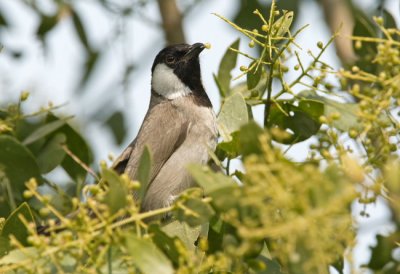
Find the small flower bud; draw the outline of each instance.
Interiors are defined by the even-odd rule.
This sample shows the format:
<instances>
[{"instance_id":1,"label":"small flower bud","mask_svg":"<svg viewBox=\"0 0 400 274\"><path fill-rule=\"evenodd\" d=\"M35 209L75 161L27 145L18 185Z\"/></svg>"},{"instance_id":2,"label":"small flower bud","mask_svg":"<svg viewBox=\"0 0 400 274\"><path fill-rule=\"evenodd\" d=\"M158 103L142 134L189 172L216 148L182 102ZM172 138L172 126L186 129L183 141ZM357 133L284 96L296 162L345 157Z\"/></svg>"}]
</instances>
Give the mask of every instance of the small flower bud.
<instances>
[{"instance_id":1,"label":"small flower bud","mask_svg":"<svg viewBox=\"0 0 400 274\"><path fill-rule=\"evenodd\" d=\"M322 123L327 123L328 120L327 120L326 116L323 116L323 115L319 117L319 122Z\"/></svg>"},{"instance_id":2,"label":"small flower bud","mask_svg":"<svg viewBox=\"0 0 400 274\"><path fill-rule=\"evenodd\" d=\"M359 67L355 66L352 67L352 72L354 73L358 73L360 71Z\"/></svg>"},{"instance_id":3,"label":"small flower bud","mask_svg":"<svg viewBox=\"0 0 400 274\"><path fill-rule=\"evenodd\" d=\"M50 210L48 208L44 207L40 209L39 212L39 213L41 217L45 217L49 215L50 214Z\"/></svg>"},{"instance_id":4,"label":"small flower bud","mask_svg":"<svg viewBox=\"0 0 400 274\"><path fill-rule=\"evenodd\" d=\"M28 199L32 198L33 194L30 190L25 190L23 193L23 197L26 199Z\"/></svg>"},{"instance_id":5,"label":"small flower bud","mask_svg":"<svg viewBox=\"0 0 400 274\"><path fill-rule=\"evenodd\" d=\"M29 92L25 91L23 91L20 96L20 100L22 101L26 101L28 98L30 94Z\"/></svg>"}]
</instances>

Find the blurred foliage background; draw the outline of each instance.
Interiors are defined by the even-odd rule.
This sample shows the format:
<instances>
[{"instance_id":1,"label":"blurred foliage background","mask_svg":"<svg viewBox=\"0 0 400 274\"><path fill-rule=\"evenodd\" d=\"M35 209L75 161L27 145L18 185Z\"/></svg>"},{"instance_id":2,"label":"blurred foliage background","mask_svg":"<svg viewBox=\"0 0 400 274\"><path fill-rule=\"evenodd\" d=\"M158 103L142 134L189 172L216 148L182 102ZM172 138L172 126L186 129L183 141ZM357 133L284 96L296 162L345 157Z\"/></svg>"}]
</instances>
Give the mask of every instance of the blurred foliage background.
<instances>
[{"instance_id":1,"label":"blurred foliage background","mask_svg":"<svg viewBox=\"0 0 400 274\"><path fill-rule=\"evenodd\" d=\"M214 77L220 104L213 107L220 110L218 119L221 141L214 157L227 176L197 167L192 168L193 175L212 200L204 200L197 190L189 191L171 210L182 223L163 226L149 226L142 222L135 203L129 200L117 203L131 188L139 187L98 164L99 155L104 155L101 133L111 133L112 148L126 144L132 137L132 112L130 104L133 82L141 81L139 70L145 60L151 63L155 54L164 44L186 42L192 18L200 16L210 0L181 1L169 0L147 1L52 1L16 0L0 2L0 214L6 220L0 238L0 257L16 247L31 246L28 252L2 258L1 265L24 267L21 262L48 253L50 248L72 240L71 249L62 249L47 261L38 261L30 271L78 270L89 272L93 269L104 272L115 267L154 274L153 265L183 273L219 271L246 273L326 273L330 271L358 273L360 267L352 264L352 250L357 230L354 214L368 217L368 207L380 200L390 210L391 230L378 236L365 268L374 273L398 273L399 211L398 109L399 103L399 35L397 27L400 4L396 1L304 0L276 1L279 9L270 14L272 1L228 1L234 11L230 17L222 17L241 39L234 42L222 39L220 47L234 49L219 53L220 65ZM64 105L35 103L35 88L19 86L17 77L9 67L36 70L35 65L25 65L32 60L31 43L36 44L45 64L58 52L53 39L62 39L63 50L79 45L79 52L66 68L57 68L73 75L71 82L63 82L55 78L53 83L66 89L74 110L83 114L66 113ZM22 214L27 222L59 218L77 208L90 212L92 199L99 207L100 222L92 224L83 214L72 224L63 223L73 234L54 234L48 240L23 227L17 213ZM307 48L296 44L298 31L308 32L297 24L298 14L307 15L310 1L319 6L324 22L306 22L310 24L324 24L332 39L324 42L315 33L316 50L310 53L306 62L302 61ZM138 20L161 33L154 41L147 40L139 58L130 53L145 34L133 29L131 20ZM29 27L29 40L26 47L12 38L21 35L18 25L22 20L14 17L18 8L34 16L36 23ZM312 141L301 164L284 156L304 140ZM343 69L336 71L322 56L333 46ZM110 224L127 213L136 227L127 230ZM86 189L100 177L112 183L114 190ZM111 69L107 61L117 48L122 61ZM138 249L148 250L149 265L139 263L147 260L136 253ZM362 212L351 212L353 201L364 206ZM57 100L58 95L49 89L47 101ZM103 228L110 237L96 241ZM90 259L99 249L104 250L96 261ZM106 86L98 85L105 78L111 79ZM231 165L237 158L244 168ZM210 224L199 233L197 225ZM239 188L230 177L242 182ZM130 262L124 256L139 258ZM83 196L89 202L79 204ZM86 259L75 261L83 253ZM194 236L188 235L180 231L190 231ZM244 77L233 81L242 72ZM37 84L44 79L33 79ZM256 110L262 105L262 114Z\"/></svg>"}]
</instances>

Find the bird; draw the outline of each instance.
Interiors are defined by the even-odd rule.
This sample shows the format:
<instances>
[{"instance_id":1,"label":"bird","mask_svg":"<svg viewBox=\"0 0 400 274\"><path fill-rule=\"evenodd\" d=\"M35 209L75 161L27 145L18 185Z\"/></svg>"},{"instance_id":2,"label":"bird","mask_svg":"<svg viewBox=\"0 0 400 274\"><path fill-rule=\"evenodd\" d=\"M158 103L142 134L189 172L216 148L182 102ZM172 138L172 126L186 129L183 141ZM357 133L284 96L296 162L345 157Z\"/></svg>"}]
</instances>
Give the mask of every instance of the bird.
<instances>
[{"instance_id":1,"label":"bird","mask_svg":"<svg viewBox=\"0 0 400 274\"><path fill-rule=\"evenodd\" d=\"M156 56L151 69L151 96L148 110L136 137L127 147L116 160L112 166L118 174L127 174L131 180L137 180L139 162L145 147L148 147L153 159L147 189L141 204L141 211L144 212L170 206L183 191L197 185L187 169L188 164L207 164L210 158L209 152L216 149L218 134L216 116L211 102L205 90L202 82L199 55L205 48L204 43L196 43L192 45L186 44L177 44L168 46L161 50Z\"/></svg>"},{"instance_id":2,"label":"bird","mask_svg":"<svg viewBox=\"0 0 400 274\"><path fill-rule=\"evenodd\" d=\"M140 158L147 145L153 158L146 194L141 202L141 213L170 206L183 191L197 185L187 169L188 164L207 164L210 158L209 152L216 150L218 134L216 116L211 102L202 84L199 54L205 49L205 45L201 43L196 43L192 45L186 44L170 45L161 50L156 56L151 69L152 74L151 81L151 96L148 110L136 137L127 147L115 161L112 167L118 174L127 174L131 180L136 180ZM49 225L38 225L37 234L49 235ZM69 214L67 218L74 218L78 211ZM60 229L55 232L64 230Z\"/></svg>"}]
</instances>

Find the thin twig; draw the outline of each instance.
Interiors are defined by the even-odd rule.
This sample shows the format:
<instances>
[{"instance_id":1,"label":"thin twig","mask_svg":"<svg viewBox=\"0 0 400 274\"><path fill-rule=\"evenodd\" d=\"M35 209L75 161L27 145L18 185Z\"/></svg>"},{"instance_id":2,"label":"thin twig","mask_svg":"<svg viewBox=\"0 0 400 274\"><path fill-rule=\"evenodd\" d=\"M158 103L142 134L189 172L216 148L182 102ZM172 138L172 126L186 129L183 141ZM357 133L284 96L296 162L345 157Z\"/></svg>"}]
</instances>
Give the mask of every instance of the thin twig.
<instances>
[{"instance_id":1,"label":"thin twig","mask_svg":"<svg viewBox=\"0 0 400 274\"><path fill-rule=\"evenodd\" d=\"M65 144L61 146L64 151L77 163L90 174L98 181L99 181L99 178L93 170L77 157L67 146Z\"/></svg>"}]
</instances>

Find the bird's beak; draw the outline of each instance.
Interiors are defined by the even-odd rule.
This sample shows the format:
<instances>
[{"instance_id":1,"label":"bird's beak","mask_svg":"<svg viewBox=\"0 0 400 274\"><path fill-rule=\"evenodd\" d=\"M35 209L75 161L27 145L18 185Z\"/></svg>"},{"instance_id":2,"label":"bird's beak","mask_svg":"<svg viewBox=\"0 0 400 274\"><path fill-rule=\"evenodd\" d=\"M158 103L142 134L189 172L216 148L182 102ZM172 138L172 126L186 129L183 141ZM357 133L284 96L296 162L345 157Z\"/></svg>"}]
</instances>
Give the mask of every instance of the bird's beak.
<instances>
[{"instance_id":1,"label":"bird's beak","mask_svg":"<svg viewBox=\"0 0 400 274\"><path fill-rule=\"evenodd\" d=\"M187 60L189 60L193 58L198 56L205 48L205 45L202 43L196 43L192 45L191 44L189 51L185 54L184 58Z\"/></svg>"}]
</instances>

